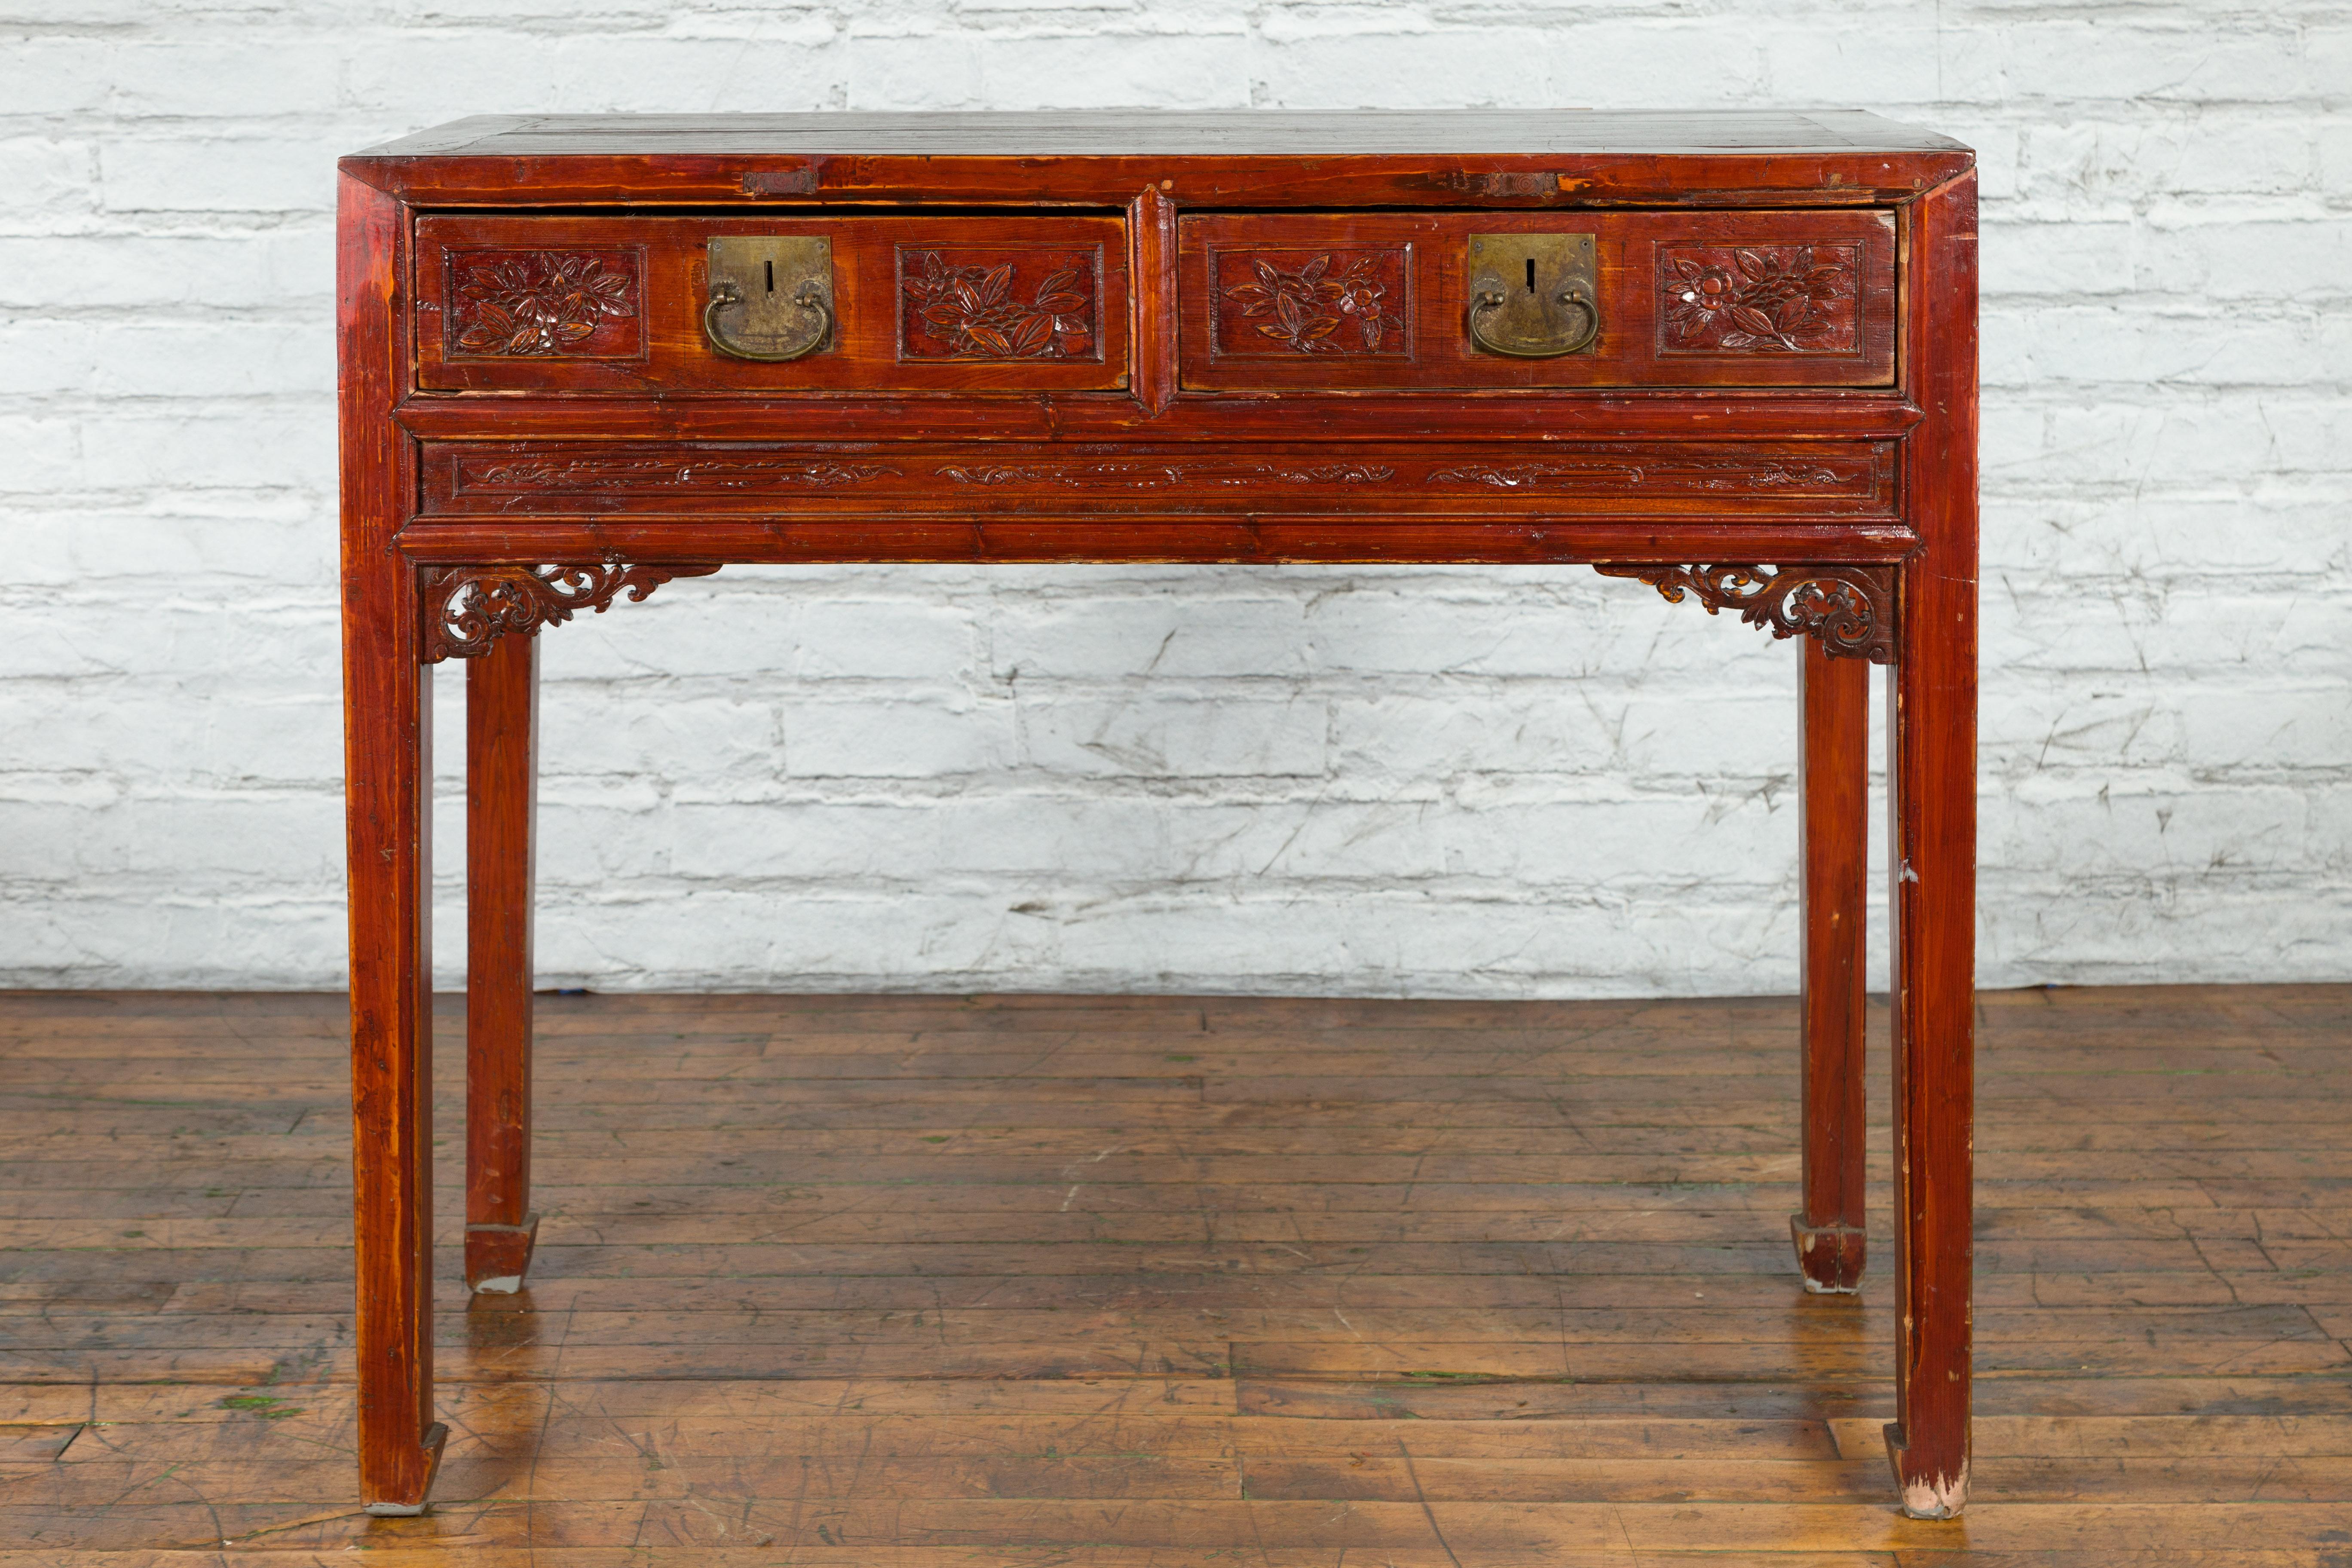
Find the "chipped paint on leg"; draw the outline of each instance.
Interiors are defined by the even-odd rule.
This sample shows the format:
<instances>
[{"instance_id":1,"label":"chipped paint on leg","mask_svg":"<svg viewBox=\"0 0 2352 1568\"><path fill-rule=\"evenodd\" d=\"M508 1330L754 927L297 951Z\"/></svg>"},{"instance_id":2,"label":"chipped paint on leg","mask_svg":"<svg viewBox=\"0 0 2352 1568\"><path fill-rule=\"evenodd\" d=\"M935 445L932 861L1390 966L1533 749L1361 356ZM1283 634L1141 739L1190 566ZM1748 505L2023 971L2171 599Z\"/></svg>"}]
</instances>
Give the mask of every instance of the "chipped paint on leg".
<instances>
[{"instance_id":1,"label":"chipped paint on leg","mask_svg":"<svg viewBox=\"0 0 2352 1568\"><path fill-rule=\"evenodd\" d=\"M1902 1511L1909 1517L1926 1520L1944 1520L1957 1518L1965 1507L1969 1464L1964 1451L1956 1474L1916 1475L1906 1459L1910 1452L1899 1423L1888 1423L1883 1429L1889 1460L1902 1494Z\"/></svg>"},{"instance_id":2,"label":"chipped paint on leg","mask_svg":"<svg viewBox=\"0 0 2352 1568\"><path fill-rule=\"evenodd\" d=\"M1865 1237L1863 1229L1845 1226L1808 1226L1802 1212L1790 1215L1790 1225L1796 1258L1807 1293L1828 1295L1858 1295L1865 1264Z\"/></svg>"},{"instance_id":3,"label":"chipped paint on leg","mask_svg":"<svg viewBox=\"0 0 2352 1568\"><path fill-rule=\"evenodd\" d=\"M533 1257L540 1216L534 1212L520 1226L471 1224L466 1231L466 1274L471 1289L478 1294L512 1294L520 1291Z\"/></svg>"},{"instance_id":4,"label":"chipped paint on leg","mask_svg":"<svg viewBox=\"0 0 2352 1568\"><path fill-rule=\"evenodd\" d=\"M1957 1477L1938 1476L1903 1483L1903 1511L1910 1517L1929 1520L1956 1519L1961 1512L1966 1502L1967 1477L1964 1471Z\"/></svg>"}]
</instances>

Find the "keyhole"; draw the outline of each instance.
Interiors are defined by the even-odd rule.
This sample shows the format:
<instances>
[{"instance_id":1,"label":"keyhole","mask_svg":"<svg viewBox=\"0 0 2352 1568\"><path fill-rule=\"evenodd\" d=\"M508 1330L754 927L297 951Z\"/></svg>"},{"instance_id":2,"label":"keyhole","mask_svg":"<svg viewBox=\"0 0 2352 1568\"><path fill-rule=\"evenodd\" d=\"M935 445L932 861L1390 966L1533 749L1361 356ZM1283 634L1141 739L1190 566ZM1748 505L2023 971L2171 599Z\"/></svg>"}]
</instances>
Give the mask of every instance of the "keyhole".
<instances>
[{"instance_id":1,"label":"keyhole","mask_svg":"<svg viewBox=\"0 0 2352 1568\"><path fill-rule=\"evenodd\" d=\"M1532 258L1527 258L1525 263L1526 287L1530 293L1534 292L1536 286L1536 260Z\"/></svg>"},{"instance_id":2,"label":"keyhole","mask_svg":"<svg viewBox=\"0 0 2352 1568\"><path fill-rule=\"evenodd\" d=\"M772 295L774 291L774 267L772 258L769 258L765 263L766 292Z\"/></svg>"}]
</instances>

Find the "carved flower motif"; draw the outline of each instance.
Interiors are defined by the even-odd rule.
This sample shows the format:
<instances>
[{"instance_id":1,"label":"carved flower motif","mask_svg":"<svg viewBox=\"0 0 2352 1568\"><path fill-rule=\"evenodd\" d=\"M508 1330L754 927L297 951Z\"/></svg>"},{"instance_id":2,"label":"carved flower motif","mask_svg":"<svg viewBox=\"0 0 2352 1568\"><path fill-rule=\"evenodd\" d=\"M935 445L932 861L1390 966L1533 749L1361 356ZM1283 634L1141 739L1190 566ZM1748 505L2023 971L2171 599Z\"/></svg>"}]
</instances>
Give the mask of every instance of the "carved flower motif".
<instances>
[{"instance_id":1,"label":"carved flower motif","mask_svg":"<svg viewBox=\"0 0 2352 1568\"><path fill-rule=\"evenodd\" d=\"M1387 328L1384 286L1376 280L1377 257L1361 255L1332 272L1333 257L1327 254L1314 258L1294 272L1286 272L1262 258L1253 263L1255 279L1224 289L1223 298L1241 306L1244 318L1258 321L1257 332L1302 353L1349 352L1351 345L1331 340L1351 321L1361 350L1378 352Z\"/></svg>"},{"instance_id":2,"label":"carved flower motif","mask_svg":"<svg viewBox=\"0 0 2352 1568\"><path fill-rule=\"evenodd\" d=\"M1686 255L1671 258L1664 283L1665 322L1676 346L1714 348L1731 351L1803 352L1833 348L1845 324L1838 310L1850 300L1851 268L1841 260L1818 261L1811 246L1780 249L1738 247L1731 252L1729 268Z\"/></svg>"},{"instance_id":3,"label":"carved flower motif","mask_svg":"<svg viewBox=\"0 0 2352 1568\"><path fill-rule=\"evenodd\" d=\"M1730 272L1719 268L1699 268L1696 263L1683 263L1683 286L1679 302L1700 313L1711 313L1733 305L1739 285Z\"/></svg>"},{"instance_id":4,"label":"carved flower motif","mask_svg":"<svg viewBox=\"0 0 2352 1568\"><path fill-rule=\"evenodd\" d=\"M465 322L457 341L459 351L478 354L551 355L593 336L604 319L633 316L635 307L629 295L632 278L625 272L606 270L601 258L592 255L539 252L514 255L467 266L457 288L459 318Z\"/></svg>"},{"instance_id":5,"label":"carved flower motif","mask_svg":"<svg viewBox=\"0 0 2352 1568\"><path fill-rule=\"evenodd\" d=\"M958 358L1072 358L1090 353L1093 344L1090 296L1078 288L1079 273L1075 268L1055 271L1040 282L1026 303L1010 298L1015 268L1010 261L992 268L948 266L938 252L928 252L903 284L923 321L930 325Z\"/></svg>"}]
</instances>

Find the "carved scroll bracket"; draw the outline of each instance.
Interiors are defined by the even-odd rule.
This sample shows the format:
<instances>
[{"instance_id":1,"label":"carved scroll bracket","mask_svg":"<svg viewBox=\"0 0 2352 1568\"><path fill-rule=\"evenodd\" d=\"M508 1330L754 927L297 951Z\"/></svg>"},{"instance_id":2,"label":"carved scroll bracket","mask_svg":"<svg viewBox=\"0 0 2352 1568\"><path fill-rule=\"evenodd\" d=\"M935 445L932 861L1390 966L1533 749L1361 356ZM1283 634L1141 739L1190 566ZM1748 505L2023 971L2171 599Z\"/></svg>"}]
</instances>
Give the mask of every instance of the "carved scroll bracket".
<instances>
[{"instance_id":1,"label":"carved scroll bracket","mask_svg":"<svg viewBox=\"0 0 2352 1568\"><path fill-rule=\"evenodd\" d=\"M1895 566L1626 563L1594 563L1601 575L1631 578L1651 584L1672 604L1694 595L1711 616L1725 608L1737 608L1744 624L1769 627L1775 637L1812 635L1829 656L1865 659L1881 665L1894 662L1895 571Z\"/></svg>"},{"instance_id":2,"label":"carved scroll bracket","mask_svg":"<svg viewBox=\"0 0 2352 1568\"><path fill-rule=\"evenodd\" d=\"M420 574L422 663L483 656L499 636L510 633L534 634L541 626L566 622L583 608L603 613L624 591L631 602L642 602L659 585L675 578L708 575L719 570L719 563L630 563L610 555L599 563L523 565L465 565L428 568Z\"/></svg>"}]
</instances>

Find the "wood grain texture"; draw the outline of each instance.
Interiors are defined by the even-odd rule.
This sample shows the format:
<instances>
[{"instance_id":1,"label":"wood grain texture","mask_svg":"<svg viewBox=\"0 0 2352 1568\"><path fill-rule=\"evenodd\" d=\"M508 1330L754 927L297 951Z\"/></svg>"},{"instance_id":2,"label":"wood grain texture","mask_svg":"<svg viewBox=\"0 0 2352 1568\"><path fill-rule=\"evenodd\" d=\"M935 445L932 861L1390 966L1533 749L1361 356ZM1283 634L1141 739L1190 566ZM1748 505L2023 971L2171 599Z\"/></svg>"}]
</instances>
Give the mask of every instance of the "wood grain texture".
<instances>
[{"instance_id":1,"label":"wood grain texture","mask_svg":"<svg viewBox=\"0 0 2352 1568\"><path fill-rule=\"evenodd\" d=\"M530 1212L531 1154L533 929L538 726L538 636L505 635L467 666L467 1168L465 1279L471 1289L512 1291L527 1271L537 1219Z\"/></svg>"},{"instance_id":2,"label":"wood grain texture","mask_svg":"<svg viewBox=\"0 0 2352 1568\"><path fill-rule=\"evenodd\" d=\"M350 1033L359 1339L366 1369L360 1394L362 1489L369 1506L416 1509L429 1491L444 1434L431 1417L432 1026L430 1001L430 686L416 658L418 600L415 569L391 545L415 489L413 449L388 420L407 357L407 329L397 280L405 274L407 214L398 202L348 177L341 183L338 277L344 713L352 964Z\"/></svg>"},{"instance_id":3,"label":"wood grain texture","mask_svg":"<svg viewBox=\"0 0 2352 1568\"><path fill-rule=\"evenodd\" d=\"M1806 637L1800 646L1800 872L1802 933L1801 991L1802 1203L1791 1218L1791 1236L1809 1289L1848 1294L1858 1289L1865 1263L1866 1102L1863 1079L1868 826L1868 671L1861 662L1831 658L1817 640Z\"/></svg>"},{"instance_id":4,"label":"wood grain texture","mask_svg":"<svg viewBox=\"0 0 2352 1568\"><path fill-rule=\"evenodd\" d=\"M1907 322L1907 353L1927 417L1910 445L1905 511L1920 522L1923 549L1901 566L1896 664L1890 671L1890 849L1896 1118L1897 1418L1886 1436L1907 1512L1943 1518L1964 1506L1969 1482L1973 1072L1972 987L1975 952L1978 551L1977 264L1976 184L1972 172L1906 210L1906 239L1914 294L1923 303Z\"/></svg>"},{"instance_id":5,"label":"wood grain texture","mask_svg":"<svg viewBox=\"0 0 2352 1568\"><path fill-rule=\"evenodd\" d=\"M1508 1004L1151 997L540 997L542 1251L521 1294L468 1300L456 1276L457 1149L440 1152L450 1198L436 1338L449 1453L430 1513L370 1521L346 1500L361 1414L343 1214L352 1174L341 997L25 993L0 995L2 1242L0 1563L99 1568L212 1559L706 1568L778 1558L828 1563L1294 1564L1654 1563L2318 1566L2352 1506L2352 1263L2342 1240L2352 1205L2352 986L1983 994L1974 1495L1965 1522L1901 1520L1885 1500L1877 1428L1893 1410L1894 1279L1873 1275L1854 1298L1803 1294L1780 1227L1801 1188L1797 999ZM1872 1231L1891 1235L1887 1008L1870 1009ZM462 998L435 999L444 1038L464 1032Z\"/></svg>"},{"instance_id":6,"label":"wood grain texture","mask_svg":"<svg viewBox=\"0 0 2352 1568\"><path fill-rule=\"evenodd\" d=\"M1130 326L1133 362L1129 388L1143 416L1155 418L1166 412L1174 396L1178 374L1177 321L1177 208L1155 184L1139 193L1128 205L1128 221L1134 248L1131 282L1133 317Z\"/></svg>"},{"instance_id":7,"label":"wood grain texture","mask_svg":"<svg viewBox=\"0 0 2352 1568\"><path fill-rule=\"evenodd\" d=\"M699 520L688 531L662 520L422 520L402 531L398 547L415 563L505 563L520 567L546 563L656 562L680 576L717 557L734 563L839 562L1286 562L1515 563L1650 562L1684 559L1691 543L1689 531L1659 519L1378 521L1351 517L1263 513L1237 522L1155 515L1118 518L1113 526L1073 505L1069 511L999 519ZM1918 542L1908 526L1802 517L1784 521L1709 522L1703 543L1716 559L1795 562L1830 553L1847 563L1885 563L1904 558Z\"/></svg>"},{"instance_id":8,"label":"wood grain texture","mask_svg":"<svg viewBox=\"0 0 2352 1568\"><path fill-rule=\"evenodd\" d=\"M862 519L879 511L954 518L1023 518L1076 508L1118 516L1180 516L1224 498L1293 515L1325 513L1352 518L1391 506L1430 518L1551 520L1565 504L1585 516L1717 516L1733 504L1746 517L1889 521L1896 516L1897 444L1811 441L1703 443L1557 442L1535 452L1515 444L1356 443L1345 448L1270 442L1209 453L1181 443L1128 443L1113 453L1016 442L948 445L714 443L429 443L424 447L420 518L608 517Z\"/></svg>"},{"instance_id":9,"label":"wood grain texture","mask_svg":"<svg viewBox=\"0 0 2352 1568\"><path fill-rule=\"evenodd\" d=\"M562 155L707 155L733 151L876 157L1093 158L1134 156L1296 158L1431 153L1636 153L1675 158L1731 152L1751 156L1796 152L1966 152L1947 137L1863 111L1640 110L1263 112L1123 110L938 113L633 114L484 116L457 121L362 152L359 159L458 154L483 159Z\"/></svg>"},{"instance_id":10,"label":"wood grain texture","mask_svg":"<svg viewBox=\"0 0 2352 1568\"><path fill-rule=\"evenodd\" d=\"M1309 393L1175 396L1162 414L1147 414L1131 396L1077 395L1003 399L924 399L920 431L909 431L905 397L847 395L821 400L751 395L698 401L684 428L676 402L647 395L590 401L552 394L501 394L488 420L484 400L454 394L414 395L394 412L400 427L420 437L448 439L649 439L776 440L785 423L794 441L901 442L910 439L1098 442L1129 439L1379 441L1406 430L1426 439L1477 443L1496 439L1662 439L1772 438L1875 439L1904 436L1917 426L1921 413L1903 389L1776 389L1768 396L1733 390L1608 390L1521 388L1508 397L1467 398L1456 393L1385 395L1369 419L1364 400L1349 395Z\"/></svg>"},{"instance_id":11,"label":"wood grain texture","mask_svg":"<svg viewBox=\"0 0 2352 1568\"><path fill-rule=\"evenodd\" d=\"M511 204L519 184L541 205L620 204L652 181L681 201L789 209L794 202L951 200L1118 206L1148 184L1191 206L1491 205L1532 207L1680 203L1693 188L1727 188L1726 205L1871 205L1907 199L1970 166L1973 155L1952 140L1862 112L1636 112L1607 111L1258 114L1192 113L478 117L386 144L343 161L349 173L394 194L430 193L458 205Z\"/></svg>"}]
</instances>

